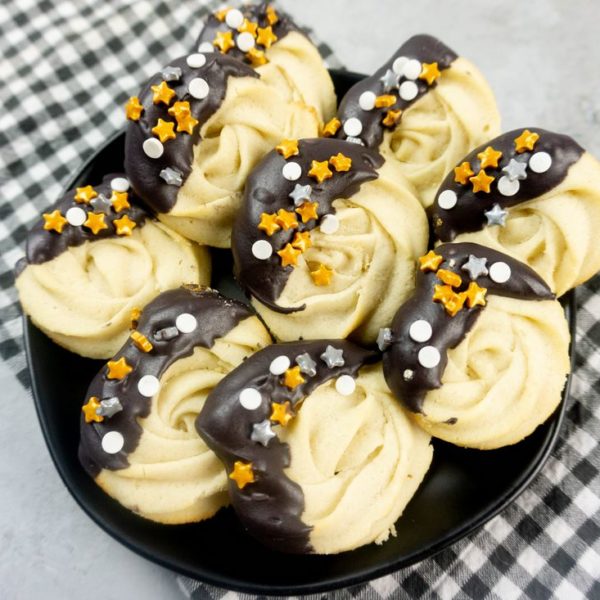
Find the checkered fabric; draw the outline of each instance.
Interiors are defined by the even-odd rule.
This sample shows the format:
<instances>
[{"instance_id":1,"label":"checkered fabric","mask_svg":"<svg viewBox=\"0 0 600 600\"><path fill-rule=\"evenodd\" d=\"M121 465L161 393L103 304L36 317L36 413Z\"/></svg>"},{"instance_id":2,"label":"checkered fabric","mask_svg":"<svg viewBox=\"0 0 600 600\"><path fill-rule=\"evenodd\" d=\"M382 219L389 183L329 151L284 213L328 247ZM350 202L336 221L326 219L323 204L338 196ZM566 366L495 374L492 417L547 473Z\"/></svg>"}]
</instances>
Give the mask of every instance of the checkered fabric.
<instances>
[{"instance_id":1,"label":"checkered fabric","mask_svg":"<svg viewBox=\"0 0 600 600\"><path fill-rule=\"evenodd\" d=\"M68 179L105 139L124 125L123 104L140 83L169 59L191 48L199 27L190 27L218 3L198 0L112 0L3 0L0 6L0 69L4 85L0 86L0 254L0 355L24 387L30 386L22 346L20 313L13 284L12 268L21 255L27 228L60 193ZM557 447L540 475L515 503L475 534L425 562L369 583L328 595L333 598L535 598L600 598L600 402L600 277L578 291L577 365L566 423ZM178 577L177 586L190 598L246 597ZM332 66L338 65L329 48L321 43L320 49Z\"/></svg>"}]
</instances>

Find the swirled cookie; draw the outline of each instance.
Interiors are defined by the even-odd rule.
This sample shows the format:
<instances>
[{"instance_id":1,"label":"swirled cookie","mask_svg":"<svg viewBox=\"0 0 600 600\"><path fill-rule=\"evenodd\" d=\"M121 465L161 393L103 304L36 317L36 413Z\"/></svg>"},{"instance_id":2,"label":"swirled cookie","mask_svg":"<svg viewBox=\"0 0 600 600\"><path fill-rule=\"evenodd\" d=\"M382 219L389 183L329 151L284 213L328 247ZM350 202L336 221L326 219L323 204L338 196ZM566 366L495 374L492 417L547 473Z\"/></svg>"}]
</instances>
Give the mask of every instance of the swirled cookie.
<instances>
[{"instance_id":1,"label":"swirled cookie","mask_svg":"<svg viewBox=\"0 0 600 600\"><path fill-rule=\"evenodd\" d=\"M243 5L239 8L223 8L209 16L198 39L198 51L203 52L215 50L241 60L254 67L263 81L276 90L288 101L299 101L316 109L321 121L326 121L334 116L337 103L332 81L319 51L288 15L264 1L264 3Z\"/></svg>"},{"instance_id":2,"label":"swirled cookie","mask_svg":"<svg viewBox=\"0 0 600 600\"><path fill-rule=\"evenodd\" d=\"M570 337L564 312L545 282L527 265L494 250L472 243L443 244L421 258L415 293L399 310L390 328L380 331L379 346L385 350L383 362L386 379L393 392L415 415L416 422L434 436L458 445L482 449L493 449L519 442L549 417L558 405L570 366L568 353Z\"/></svg>"},{"instance_id":3,"label":"swirled cookie","mask_svg":"<svg viewBox=\"0 0 600 600\"><path fill-rule=\"evenodd\" d=\"M422 204L426 207L431 205L439 186L449 169L472 148L500 132L500 119L493 94L484 78L472 63L457 55L440 41L428 35L419 35L411 38L372 76L354 85L341 101L337 119L327 124L325 134L336 135L379 150L387 159L397 161L401 170L416 188Z\"/></svg>"},{"instance_id":4,"label":"swirled cookie","mask_svg":"<svg viewBox=\"0 0 600 600\"><path fill-rule=\"evenodd\" d=\"M372 542L383 543L394 531L394 525L423 479L433 458L429 435L415 426L391 395L384 381L377 355L344 340L320 340L269 346L251 357L221 381L209 396L197 422L198 432L224 463L228 474L230 500L245 528L266 545L283 552L330 554L346 551Z\"/></svg>"},{"instance_id":5,"label":"swirled cookie","mask_svg":"<svg viewBox=\"0 0 600 600\"><path fill-rule=\"evenodd\" d=\"M243 204L235 224L232 242L236 278L252 297L253 304L275 336L279 340L318 339L326 332L338 338L352 337L363 342L374 342L380 327L389 324L397 308L412 290L415 260L426 248L428 237L427 219L410 183L405 179L396 163L384 160L377 152L341 140L321 138L310 140L285 140L261 162L248 179Z\"/></svg>"},{"instance_id":6,"label":"swirled cookie","mask_svg":"<svg viewBox=\"0 0 600 600\"><path fill-rule=\"evenodd\" d=\"M31 318L34 324L60 345L75 353L94 358L109 358L120 348L129 334L132 314L163 291L185 284L208 284L210 279L210 259L206 250L193 244L150 216L139 204L139 200L129 189L129 181L121 175L109 175L97 186L86 185L67 192L30 230L27 238L26 255L17 266L16 284L23 309Z\"/></svg>"},{"instance_id":7,"label":"swirled cookie","mask_svg":"<svg viewBox=\"0 0 600 600\"><path fill-rule=\"evenodd\" d=\"M137 97L132 97L127 104L126 113L130 122L126 134L125 168L134 189L157 214L160 220L189 239L212 246L229 247L232 223L241 200L241 193L247 177L257 162L283 138L318 135L319 119L314 109L300 102L289 102L262 80L251 67L236 59L216 53L197 53L173 61L148 81Z\"/></svg>"},{"instance_id":8,"label":"swirled cookie","mask_svg":"<svg viewBox=\"0 0 600 600\"><path fill-rule=\"evenodd\" d=\"M587 280L600 270L600 246L597 242L597 232L600 228L600 163L569 137L536 128L512 130L484 144L467 155L447 176L437 194L432 213L435 235L441 241L471 241L502 251L529 265L544 279L558 296Z\"/></svg>"},{"instance_id":9,"label":"swirled cookie","mask_svg":"<svg viewBox=\"0 0 600 600\"><path fill-rule=\"evenodd\" d=\"M225 298L213 290L188 287L165 292L150 303L141 314L137 328L123 347L100 371L89 387L81 419L79 457L83 466L105 492L129 509L146 518L168 524L188 523L208 518L227 502L226 475L220 462L197 435L194 424L207 395L224 376L256 350L270 343L270 337L260 322L245 305Z\"/></svg>"}]
</instances>

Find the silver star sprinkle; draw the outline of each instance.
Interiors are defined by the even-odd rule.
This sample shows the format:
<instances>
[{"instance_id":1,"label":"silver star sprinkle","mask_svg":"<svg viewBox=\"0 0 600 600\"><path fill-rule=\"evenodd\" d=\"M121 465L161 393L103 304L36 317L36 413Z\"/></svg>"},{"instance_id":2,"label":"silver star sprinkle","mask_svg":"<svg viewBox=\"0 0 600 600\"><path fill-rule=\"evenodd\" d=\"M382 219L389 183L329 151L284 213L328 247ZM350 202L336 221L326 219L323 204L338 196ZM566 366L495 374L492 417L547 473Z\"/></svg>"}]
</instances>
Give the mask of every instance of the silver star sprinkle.
<instances>
[{"instance_id":1,"label":"silver star sprinkle","mask_svg":"<svg viewBox=\"0 0 600 600\"><path fill-rule=\"evenodd\" d=\"M306 200L311 200L312 188L310 185L305 185L295 184L294 190L288 196L293 199L295 206L299 206Z\"/></svg>"},{"instance_id":2,"label":"silver star sprinkle","mask_svg":"<svg viewBox=\"0 0 600 600\"><path fill-rule=\"evenodd\" d=\"M180 187L183 182L183 177L181 171L175 168L170 167L166 167L160 171L160 177L169 185Z\"/></svg>"},{"instance_id":3,"label":"silver star sprinkle","mask_svg":"<svg viewBox=\"0 0 600 600\"><path fill-rule=\"evenodd\" d=\"M406 381L410 381L413 379L414 375L414 371L410 369L405 369L403 373L403 379Z\"/></svg>"},{"instance_id":4,"label":"silver star sprinkle","mask_svg":"<svg viewBox=\"0 0 600 600\"><path fill-rule=\"evenodd\" d=\"M490 210L484 212L488 222L487 223L488 226L497 225L504 227L506 224L506 220L508 212L504 208L503 210L497 202Z\"/></svg>"},{"instance_id":5,"label":"silver star sprinkle","mask_svg":"<svg viewBox=\"0 0 600 600\"><path fill-rule=\"evenodd\" d=\"M363 141L360 138L352 136L348 136L345 141L359 145L363 146L365 145Z\"/></svg>"},{"instance_id":6,"label":"silver star sprinkle","mask_svg":"<svg viewBox=\"0 0 600 600\"><path fill-rule=\"evenodd\" d=\"M110 418L114 415L123 410L123 407L117 397L113 397L111 398L105 399L100 402L100 406L96 410L97 415Z\"/></svg>"},{"instance_id":7,"label":"silver star sprinkle","mask_svg":"<svg viewBox=\"0 0 600 600\"><path fill-rule=\"evenodd\" d=\"M377 345L382 352L389 347L392 341L392 332L390 328L380 328L377 338Z\"/></svg>"},{"instance_id":8,"label":"silver star sprinkle","mask_svg":"<svg viewBox=\"0 0 600 600\"><path fill-rule=\"evenodd\" d=\"M308 353L304 353L296 357L295 362L300 368L301 372L313 377L316 375L316 363L311 357Z\"/></svg>"},{"instance_id":9,"label":"silver star sprinkle","mask_svg":"<svg viewBox=\"0 0 600 600\"><path fill-rule=\"evenodd\" d=\"M269 420L265 420L261 422L254 424L251 435L251 440L255 442L259 443L266 447L268 446L270 440L274 437L276 437L276 435L273 431Z\"/></svg>"},{"instance_id":10,"label":"silver star sprinkle","mask_svg":"<svg viewBox=\"0 0 600 600\"><path fill-rule=\"evenodd\" d=\"M462 270L468 271L470 276L471 280L475 281L478 277L488 275L488 270L486 266L487 258L483 257L479 258L471 254L467 262L462 266Z\"/></svg>"},{"instance_id":11,"label":"silver star sprinkle","mask_svg":"<svg viewBox=\"0 0 600 600\"><path fill-rule=\"evenodd\" d=\"M154 333L154 339L158 341L169 341L179 336L179 329L175 326L171 326L159 330Z\"/></svg>"},{"instance_id":12,"label":"silver star sprinkle","mask_svg":"<svg viewBox=\"0 0 600 600\"><path fill-rule=\"evenodd\" d=\"M527 171L526 173L527 164L518 160L511 158L509 163L502 170L510 181L512 182L516 180L525 180L527 177Z\"/></svg>"},{"instance_id":13,"label":"silver star sprinkle","mask_svg":"<svg viewBox=\"0 0 600 600\"><path fill-rule=\"evenodd\" d=\"M162 70L161 74L165 82L166 81L176 81L180 79L182 74L181 68L177 67L167 66Z\"/></svg>"},{"instance_id":14,"label":"silver star sprinkle","mask_svg":"<svg viewBox=\"0 0 600 600\"><path fill-rule=\"evenodd\" d=\"M111 210L111 201L102 194L99 194L98 196L91 200L90 204L91 204L96 212L101 212L106 214L110 214Z\"/></svg>"},{"instance_id":15,"label":"silver star sprinkle","mask_svg":"<svg viewBox=\"0 0 600 600\"><path fill-rule=\"evenodd\" d=\"M398 86L398 75L393 72L395 71L388 69L384 75L380 79L384 86L384 90L387 91Z\"/></svg>"},{"instance_id":16,"label":"silver star sprinkle","mask_svg":"<svg viewBox=\"0 0 600 600\"><path fill-rule=\"evenodd\" d=\"M326 364L329 368L340 367L344 365L345 363L343 356L343 349L337 349L330 345L329 344L326 348L325 352L320 355L320 357Z\"/></svg>"}]
</instances>

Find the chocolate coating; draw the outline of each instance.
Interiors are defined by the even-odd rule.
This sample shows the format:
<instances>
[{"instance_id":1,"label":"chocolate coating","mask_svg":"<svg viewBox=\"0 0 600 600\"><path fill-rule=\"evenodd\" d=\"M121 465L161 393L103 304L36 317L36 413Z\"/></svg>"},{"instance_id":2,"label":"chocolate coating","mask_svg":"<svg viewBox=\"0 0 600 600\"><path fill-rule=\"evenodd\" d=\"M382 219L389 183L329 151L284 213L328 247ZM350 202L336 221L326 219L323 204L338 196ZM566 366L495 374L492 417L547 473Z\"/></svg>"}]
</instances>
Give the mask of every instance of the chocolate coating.
<instances>
[{"instance_id":1,"label":"chocolate coating","mask_svg":"<svg viewBox=\"0 0 600 600\"><path fill-rule=\"evenodd\" d=\"M383 139L386 128L382 122L388 110L404 110L416 102L432 88L436 86L436 81L431 87L426 81L419 79L414 80L418 88L418 93L413 100L401 100L397 89L390 91L385 91L381 79L392 66L395 60L400 57L417 60L422 63L437 63L440 71L448 69L453 61L457 58L457 54L439 40L429 35L416 35L403 44L386 63L379 68L373 75L355 84L345 95L341 101L338 111L338 118L343 123L350 118L358 118L362 124L362 131L359 137L367 147L377 148ZM395 104L386 108L374 108L367 112L359 106L359 98L366 91L372 92L377 96L390 93L394 93L397 97ZM342 139L347 137L341 127L337 135ZM401 77L399 83L407 81L406 77Z\"/></svg>"},{"instance_id":2,"label":"chocolate coating","mask_svg":"<svg viewBox=\"0 0 600 600\"><path fill-rule=\"evenodd\" d=\"M182 57L170 62L169 66L181 69L181 77L177 80L167 82L168 86L176 92L168 107L164 103L154 104L151 86L160 84L164 80L161 71L152 76L139 93L139 100L145 109L138 121L130 121L126 132L125 149L125 169L133 187L142 199L157 213L168 213L175 205L180 187L167 184L160 176L160 172L167 167L176 168L182 173L184 183L192 169L194 147L200 140L200 130L203 125L220 107L226 95L229 77L258 77L254 70L235 59L216 53L207 53L205 65L199 68L191 68L187 63L187 57ZM158 139L151 131L160 119L176 123L175 118L169 114L168 109L177 101L189 101L191 114L198 122L192 133L178 132L175 125L176 138L164 141L164 152L159 158L153 159L147 156L143 149L143 142L150 138ZM188 90L189 83L196 78L201 78L208 84L209 92L207 97L201 100L193 97Z\"/></svg>"},{"instance_id":3,"label":"chocolate coating","mask_svg":"<svg viewBox=\"0 0 600 600\"><path fill-rule=\"evenodd\" d=\"M256 481L241 489L229 478L229 492L232 505L245 528L260 541L274 549L290 553L309 553L313 551L309 541L311 527L301 521L304 506L304 496L300 486L287 477L284 471L292 462L289 445L273 437L266 446L251 440L252 425L270 418L271 404L289 401L296 411L301 410L299 403L321 385L343 374L356 375L361 367L378 359L378 354L363 349L346 340L316 340L271 345L253 355L223 379L211 392L196 422L197 430L206 443L223 462L228 473L232 472L235 461L251 462ZM306 382L291 390L281 383L281 376L270 374L269 367L274 358L287 355L293 365L296 357L307 352L316 363L315 377L304 375ZM345 364L341 367L329 368L320 357L328 345L343 349ZM258 389L262 397L261 405L253 410L244 409L239 400L240 392L246 388Z\"/></svg>"},{"instance_id":4,"label":"chocolate coating","mask_svg":"<svg viewBox=\"0 0 600 600\"><path fill-rule=\"evenodd\" d=\"M443 242L451 241L460 233L478 231L487 226L487 220L484 213L492 208L494 204L499 204L501 208L508 208L536 198L550 191L564 180L571 166L576 163L584 152L583 148L570 137L537 128L528 128L540 136L532 151L517 153L514 141L525 129L519 129L508 132L475 149L457 164L469 161L472 171L476 174L480 171L481 162L477 155L489 146L503 153L497 168L486 168L486 173L495 178L491 185L491 193L479 192L473 194L471 182L463 185L455 181L454 169L446 177L437 193L435 202L430 209L435 236ZM552 164L549 170L544 173L536 173L528 167L526 179L519 181L519 190L512 196L502 195L498 189L498 180L505 175L502 170L513 159L527 164L531 156L538 152L546 152L552 157ZM440 207L438 201L440 194L448 189L456 193L458 200L454 208L446 210Z\"/></svg>"},{"instance_id":5,"label":"chocolate coating","mask_svg":"<svg viewBox=\"0 0 600 600\"><path fill-rule=\"evenodd\" d=\"M213 290L196 286L185 286L181 288L162 293L145 307L136 329L154 345L149 354L139 350L130 338L112 360L117 360L124 357L133 370L122 380L107 379L107 367L103 366L88 388L85 401L94 396L100 400L117 397L123 407L122 411L100 422L86 423L82 414L80 424L79 460L90 476L96 477L102 469L116 470L125 468L129 465L127 456L136 449L142 434L138 419L148 416L151 406L151 398L140 395L137 385L142 376L152 375L160 379L167 369L178 360L191 355L196 347L211 348L216 339L224 336L242 321L253 314L247 305L226 298ZM155 337L156 332L174 326L176 318L183 313L189 313L196 318L198 325L192 333L180 333L172 340L160 341ZM102 448L102 438L109 431L117 431L124 436L124 448L116 454L108 454Z\"/></svg>"},{"instance_id":6,"label":"chocolate coating","mask_svg":"<svg viewBox=\"0 0 600 600\"><path fill-rule=\"evenodd\" d=\"M317 227L324 215L335 213L333 201L340 198L348 199L358 192L362 184L378 177L376 169L383 165L383 158L376 152L345 141L328 138L299 140L299 155L285 159L275 150L269 153L253 171L247 181L242 205L235 222L232 235L232 250L234 258L234 274L239 283L248 293L273 310L283 313L298 311L305 307L283 307L277 304L277 300L284 288L293 266L282 267L277 251L290 242L296 232L310 231ZM294 211L294 202L289 196L296 184L312 186L311 201L318 202L318 221L313 219L303 224L298 216L298 228L286 231L281 229L270 236L258 228L262 212L274 213L281 209ZM352 159L352 168L346 172L334 172L333 176L319 184L314 178L308 176L312 161L325 161L341 152ZM258 240L267 240L273 247L273 254L268 260L259 260L252 253L252 244ZM301 166L302 174L298 181L289 181L282 176L284 164L295 161Z\"/></svg>"},{"instance_id":7,"label":"chocolate coating","mask_svg":"<svg viewBox=\"0 0 600 600\"><path fill-rule=\"evenodd\" d=\"M391 325L392 335L391 344L383 356L384 375L392 392L413 412L421 412L425 395L429 391L441 387L441 380L447 364L447 351L461 343L474 325L484 307L478 306L469 309L466 305L453 317L448 314L442 304L432 300L435 284L444 285L434 272L417 271L415 292L398 310ZM487 289L487 294L526 300L547 300L555 297L543 279L526 265L504 254L480 245L471 243L452 243L438 246L434 251L445 259L438 268L452 271L461 276L463 283L456 291L464 291L472 280L467 272L461 268L468 260L470 255L487 258L487 268L499 261L506 263L511 268L511 278L505 283L496 283L488 276L481 275L475 279L477 284ZM416 342L409 336L409 328L413 322L421 319L427 321L431 326L433 334L427 342ZM439 364L433 368L424 368L418 361L418 351L425 346L433 346L439 350L441 357ZM407 369L412 371L412 378L408 380L403 375Z\"/></svg>"}]
</instances>

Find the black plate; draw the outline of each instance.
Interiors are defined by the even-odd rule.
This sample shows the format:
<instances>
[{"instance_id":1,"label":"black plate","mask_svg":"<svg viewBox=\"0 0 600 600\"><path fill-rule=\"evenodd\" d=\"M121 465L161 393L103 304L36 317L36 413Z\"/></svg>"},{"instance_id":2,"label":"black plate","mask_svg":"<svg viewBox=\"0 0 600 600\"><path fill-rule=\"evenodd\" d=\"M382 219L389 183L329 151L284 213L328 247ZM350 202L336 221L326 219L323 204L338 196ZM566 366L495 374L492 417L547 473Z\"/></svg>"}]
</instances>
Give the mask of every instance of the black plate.
<instances>
[{"instance_id":1,"label":"black plate","mask_svg":"<svg viewBox=\"0 0 600 600\"><path fill-rule=\"evenodd\" d=\"M180 526L159 525L136 516L105 495L86 474L77 459L80 408L88 385L102 363L77 356L61 349L25 319L25 343L37 412L46 442L55 465L67 488L86 513L109 534L135 552L170 569L218 586L252 593L287 594L311 593L349 586L383 575L431 556L465 536L488 521L517 497L542 467L556 440L565 409L568 385L561 405L552 418L517 446L486 452L461 449L436 440L432 466L424 482L396 525L398 535L381 546L371 545L354 551L332 556L291 556L270 552L244 533L230 508L222 510L214 518L199 524ZM68 185L99 182L104 174L122 170L124 135L120 133L107 142ZM231 278L231 260L228 251L214 251L214 285L228 295L242 297ZM339 97L362 76L333 70L332 74ZM570 294L565 304L573 340L575 329L574 294Z\"/></svg>"}]
</instances>

